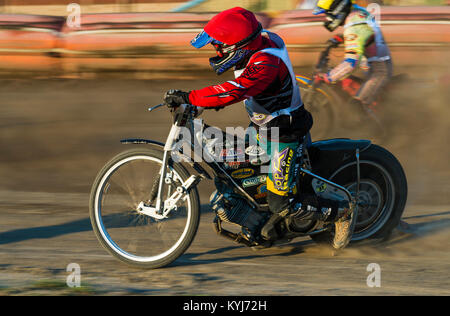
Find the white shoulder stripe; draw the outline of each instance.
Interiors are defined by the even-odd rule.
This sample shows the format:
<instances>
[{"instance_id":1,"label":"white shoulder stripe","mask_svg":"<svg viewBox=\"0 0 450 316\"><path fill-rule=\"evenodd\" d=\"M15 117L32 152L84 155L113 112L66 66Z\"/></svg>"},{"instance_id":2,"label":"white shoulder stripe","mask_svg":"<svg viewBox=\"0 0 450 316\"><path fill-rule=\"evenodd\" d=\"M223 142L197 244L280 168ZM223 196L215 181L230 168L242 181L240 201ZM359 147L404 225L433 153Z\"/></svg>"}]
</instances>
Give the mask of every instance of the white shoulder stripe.
<instances>
[{"instance_id":1,"label":"white shoulder stripe","mask_svg":"<svg viewBox=\"0 0 450 316\"><path fill-rule=\"evenodd\" d=\"M229 83L235 86L236 87L243 89L247 89L246 88L239 84L233 81L226 81Z\"/></svg>"}]
</instances>

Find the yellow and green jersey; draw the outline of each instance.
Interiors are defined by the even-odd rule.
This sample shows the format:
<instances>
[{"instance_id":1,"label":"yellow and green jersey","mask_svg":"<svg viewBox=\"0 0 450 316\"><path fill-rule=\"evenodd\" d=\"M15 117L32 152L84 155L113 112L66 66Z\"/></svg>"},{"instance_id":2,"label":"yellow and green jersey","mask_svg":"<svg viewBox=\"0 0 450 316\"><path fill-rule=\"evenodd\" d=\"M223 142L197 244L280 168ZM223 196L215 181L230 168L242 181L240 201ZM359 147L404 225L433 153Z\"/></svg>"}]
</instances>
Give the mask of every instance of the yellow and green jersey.
<instances>
[{"instance_id":1,"label":"yellow and green jersey","mask_svg":"<svg viewBox=\"0 0 450 316\"><path fill-rule=\"evenodd\" d=\"M373 16L365 9L353 4L352 11L347 18L344 27L344 34L345 56L345 60L329 72L328 76L331 82L336 82L346 77L355 69L357 65L362 65L361 61L365 59L369 62L376 61L384 61L390 59L390 53L379 27Z\"/></svg>"}]
</instances>

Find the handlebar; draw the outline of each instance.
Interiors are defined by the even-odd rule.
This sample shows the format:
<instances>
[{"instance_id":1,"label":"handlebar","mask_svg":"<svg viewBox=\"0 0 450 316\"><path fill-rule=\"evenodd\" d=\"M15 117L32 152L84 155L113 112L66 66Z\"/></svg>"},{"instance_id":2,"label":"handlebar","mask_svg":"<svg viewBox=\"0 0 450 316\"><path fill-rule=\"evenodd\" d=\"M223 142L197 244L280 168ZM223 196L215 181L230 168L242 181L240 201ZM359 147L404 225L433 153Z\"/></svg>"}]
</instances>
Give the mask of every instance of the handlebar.
<instances>
[{"instance_id":1,"label":"handlebar","mask_svg":"<svg viewBox=\"0 0 450 316\"><path fill-rule=\"evenodd\" d=\"M320 54L319 59L312 77L315 78L315 76L319 73L324 73L328 72L329 60L330 51L334 48L337 48L340 44L344 42L343 38L341 35L337 35L327 41L328 45L327 46ZM313 89L317 87L317 83L314 81L312 85Z\"/></svg>"},{"instance_id":2,"label":"handlebar","mask_svg":"<svg viewBox=\"0 0 450 316\"><path fill-rule=\"evenodd\" d=\"M344 42L342 35L335 35L334 37L327 41L328 45L325 50L321 52L318 63L316 66L316 73L317 71L321 72L325 72L328 71L329 56L330 52L333 48L337 48L340 44Z\"/></svg>"},{"instance_id":3,"label":"handlebar","mask_svg":"<svg viewBox=\"0 0 450 316\"><path fill-rule=\"evenodd\" d=\"M330 50L334 47L331 46L329 46L323 51L322 51L319 57L319 60L316 66L316 72L324 72L328 71L328 67Z\"/></svg>"},{"instance_id":4,"label":"handlebar","mask_svg":"<svg viewBox=\"0 0 450 316\"><path fill-rule=\"evenodd\" d=\"M155 106L148 108L149 113L150 112L160 107L165 105L166 104L162 103L160 104L159 104Z\"/></svg>"},{"instance_id":5,"label":"handlebar","mask_svg":"<svg viewBox=\"0 0 450 316\"><path fill-rule=\"evenodd\" d=\"M174 110L174 112L179 112L181 108L181 112L187 111L191 111L194 106L189 104L183 104L181 105L173 108ZM161 103L161 104L156 105L148 108L149 113L150 112L159 108L166 105L165 103Z\"/></svg>"},{"instance_id":6,"label":"handlebar","mask_svg":"<svg viewBox=\"0 0 450 316\"><path fill-rule=\"evenodd\" d=\"M182 111L194 111L194 116L196 116L200 115L203 111L205 109L209 109L207 108L199 107L189 104L183 104L182 107ZM167 104L162 103L148 108L149 113L150 112L159 108L166 105ZM221 107L215 107L211 109L218 111L224 108L224 106L219 106Z\"/></svg>"}]
</instances>

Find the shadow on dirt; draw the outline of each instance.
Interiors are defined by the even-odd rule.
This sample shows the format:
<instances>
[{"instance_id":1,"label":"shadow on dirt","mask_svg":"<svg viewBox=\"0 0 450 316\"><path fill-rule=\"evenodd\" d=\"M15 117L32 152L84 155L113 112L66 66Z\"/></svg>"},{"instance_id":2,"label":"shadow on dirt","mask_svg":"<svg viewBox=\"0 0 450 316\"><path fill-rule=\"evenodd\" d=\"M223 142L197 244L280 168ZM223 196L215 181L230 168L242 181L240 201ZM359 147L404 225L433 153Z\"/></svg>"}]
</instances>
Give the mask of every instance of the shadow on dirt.
<instances>
[{"instance_id":1,"label":"shadow on dirt","mask_svg":"<svg viewBox=\"0 0 450 316\"><path fill-rule=\"evenodd\" d=\"M0 245L19 242L28 240L37 239L48 239L57 237L68 234L83 232L87 231L92 230L92 227L89 218L73 221L62 224L29 228L12 230L0 233Z\"/></svg>"},{"instance_id":2,"label":"shadow on dirt","mask_svg":"<svg viewBox=\"0 0 450 316\"><path fill-rule=\"evenodd\" d=\"M35 239L46 239L58 237L64 235L89 231L92 231L92 226L89 218L83 218L83 219L72 221L66 223L55 225L18 229L4 232L0 232L0 245ZM131 214L117 213L119 214L110 214L103 217L103 221L106 227L111 228L117 228L126 227L133 223L134 226L139 226L146 225L148 221L136 221L136 217ZM207 205L201 205L201 214L212 212Z\"/></svg>"},{"instance_id":3,"label":"shadow on dirt","mask_svg":"<svg viewBox=\"0 0 450 316\"><path fill-rule=\"evenodd\" d=\"M196 253L186 253L169 266L171 267L205 265L210 264L230 262L238 262L242 260L248 260L257 258L282 257L296 255L304 252L303 248L305 245L313 243L312 241L304 241L293 244L289 244L284 246L278 246L261 250L255 251L244 246L233 246L221 248L206 252ZM248 255L238 256L231 255L218 258L204 259L196 259L203 256L222 254L231 251L237 250L239 248L246 248L249 253Z\"/></svg>"},{"instance_id":4,"label":"shadow on dirt","mask_svg":"<svg viewBox=\"0 0 450 316\"><path fill-rule=\"evenodd\" d=\"M302 240L300 241L276 246L254 252L248 248L248 254L244 255L226 254L246 247L239 245L220 248L205 252L187 253L174 262L170 267L203 265L228 262L237 262L257 258L280 257L284 257L301 254L323 254L324 246L318 245L311 240ZM418 223L410 224L403 222L399 226L396 232L389 241L381 242L364 242L364 245L360 244L353 245L356 248L368 246L372 248L383 248L402 245L411 241L420 248L420 241L431 235L440 233L450 228L450 218L444 218ZM0 245L20 242L35 239L50 239L64 235L83 232L92 230L91 223L89 218L81 219L60 224L13 230L0 233ZM412 216L404 218L408 220L426 218L430 218L449 215L450 211L429 214ZM111 215L104 220L112 222L114 227L124 227L124 221L117 221L117 215ZM207 212L206 206L202 205L202 213ZM207 258L209 256L215 256L225 254L221 257ZM424 243L424 248L428 243ZM202 259L203 256L208 259Z\"/></svg>"}]
</instances>

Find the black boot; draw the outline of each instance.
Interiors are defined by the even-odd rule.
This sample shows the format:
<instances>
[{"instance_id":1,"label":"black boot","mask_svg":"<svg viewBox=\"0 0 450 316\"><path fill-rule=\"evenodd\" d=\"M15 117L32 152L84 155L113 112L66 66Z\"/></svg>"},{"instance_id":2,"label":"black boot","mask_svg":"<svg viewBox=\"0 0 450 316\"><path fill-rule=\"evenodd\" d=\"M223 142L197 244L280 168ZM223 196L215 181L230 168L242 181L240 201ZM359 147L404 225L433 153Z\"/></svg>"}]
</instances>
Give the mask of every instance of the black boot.
<instances>
[{"instance_id":1,"label":"black boot","mask_svg":"<svg viewBox=\"0 0 450 316\"><path fill-rule=\"evenodd\" d=\"M289 214L289 210L288 208L278 213L274 213L265 224L262 228L261 231L261 236L264 240L273 241L279 238L275 225L279 222Z\"/></svg>"},{"instance_id":2,"label":"black boot","mask_svg":"<svg viewBox=\"0 0 450 316\"><path fill-rule=\"evenodd\" d=\"M272 215L269 219L264 225L261 230L261 237L266 240L273 241L279 237L275 225L279 222L286 216L290 213L290 202L288 196L284 196L278 195L270 191L268 191L267 199L269 207L269 209L272 213Z\"/></svg>"},{"instance_id":3,"label":"black boot","mask_svg":"<svg viewBox=\"0 0 450 316\"><path fill-rule=\"evenodd\" d=\"M269 191L267 198L270 210L273 214L261 229L261 236L264 240L273 241L279 238L276 228L276 224L289 215L292 214L298 219L314 221L319 221L327 223L331 223L335 222L346 213L349 206L347 201L340 201L324 199L314 195L308 196L304 196L300 197L301 203L294 201L291 202L289 196L281 196Z\"/></svg>"},{"instance_id":4,"label":"black boot","mask_svg":"<svg viewBox=\"0 0 450 316\"><path fill-rule=\"evenodd\" d=\"M275 225L287 216L291 214L298 219L310 221L319 221L327 223L332 223L337 221L345 213L349 206L347 201L338 201L325 199L314 196L302 197L301 203L297 202L290 203L288 197L279 196L272 193L268 195L267 199L269 204L269 208L273 214L261 229L261 237L266 240L273 241L279 238Z\"/></svg>"}]
</instances>

